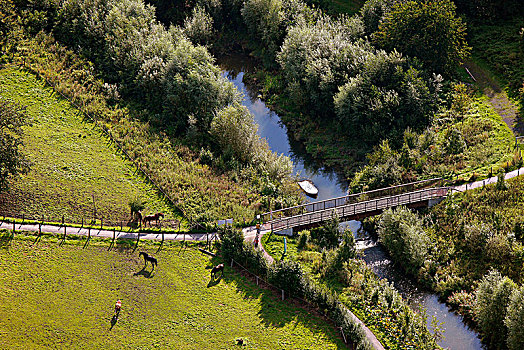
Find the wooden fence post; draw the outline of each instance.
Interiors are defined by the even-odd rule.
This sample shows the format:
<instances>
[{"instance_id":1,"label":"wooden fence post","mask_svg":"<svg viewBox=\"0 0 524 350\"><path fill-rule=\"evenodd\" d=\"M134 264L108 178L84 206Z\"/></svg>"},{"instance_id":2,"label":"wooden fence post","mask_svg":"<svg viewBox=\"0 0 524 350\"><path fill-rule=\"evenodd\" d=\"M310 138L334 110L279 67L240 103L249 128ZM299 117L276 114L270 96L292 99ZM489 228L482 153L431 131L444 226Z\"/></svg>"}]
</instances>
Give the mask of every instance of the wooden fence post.
<instances>
[{"instance_id":1,"label":"wooden fence post","mask_svg":"<svg viewBox=\"0 0 524 350\"><path fill-rule=\"evenodd\" d=\"M64 226L64 216L62 216L62 226Z\"/></svg>"},{"instance_id":2,"label":"wooden fence post","mask_svg":"<svg viewBox=\"0 0 524 350\"><path fill-rule=\"evenodd\" d=\"M282 300L286 299L285 298L284 294L284 290L282 290Z\"/></svg>"}]
</instances>

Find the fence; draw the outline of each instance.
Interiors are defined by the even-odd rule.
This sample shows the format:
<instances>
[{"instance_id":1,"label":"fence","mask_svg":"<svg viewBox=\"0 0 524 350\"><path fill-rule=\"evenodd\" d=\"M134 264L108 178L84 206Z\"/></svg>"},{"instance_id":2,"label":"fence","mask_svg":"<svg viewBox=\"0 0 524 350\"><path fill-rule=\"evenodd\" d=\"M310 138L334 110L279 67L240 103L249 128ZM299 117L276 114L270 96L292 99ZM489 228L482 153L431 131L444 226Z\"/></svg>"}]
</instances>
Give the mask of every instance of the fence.
<instances>
[{"instance_id":1,"label":"fence","mask_svg":"<svg viewBox=\"0 0 524 350\"><path fill-rule=\"evenodd\" d=\"M44 215L36 217L24 214L14 213L3 210L0 214L0 222L15 223L22 225L24 224L55 225L62 227L71 226L78 226L79 228L106 229L118 229L122 232L126 231L131 232L143 232L154 228L161 231L176 232L181 230L182 222L177 220L159 220L158 223L154 221L148 226L142 225L142 223L130 221L129 218L120 220L113 218L105 218L101 216L95 219L91 218L72 219L65 216L58 216L54 217Z\"/></svg>"}]
</instances>

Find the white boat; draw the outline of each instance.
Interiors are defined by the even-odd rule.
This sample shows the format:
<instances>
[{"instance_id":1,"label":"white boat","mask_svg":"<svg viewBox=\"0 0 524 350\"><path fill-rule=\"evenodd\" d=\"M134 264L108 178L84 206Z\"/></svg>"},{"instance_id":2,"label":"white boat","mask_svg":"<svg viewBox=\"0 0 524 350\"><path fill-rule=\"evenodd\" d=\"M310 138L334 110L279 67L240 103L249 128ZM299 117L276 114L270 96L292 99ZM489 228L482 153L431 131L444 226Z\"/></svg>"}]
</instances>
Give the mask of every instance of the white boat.
<instances>
[{"instance_id":1,"label":"white boat","mask_svg":"<svg viewBox=\"0 0 524 350\"><path fill-rule=\"evenodd\" d=\"M303 191L309 196L311 196L313 197L318 195L318 190L315 186L313 182L310 180L301 180L303 181L299 181L298 184Z\"/></svg>"}]
</instances>

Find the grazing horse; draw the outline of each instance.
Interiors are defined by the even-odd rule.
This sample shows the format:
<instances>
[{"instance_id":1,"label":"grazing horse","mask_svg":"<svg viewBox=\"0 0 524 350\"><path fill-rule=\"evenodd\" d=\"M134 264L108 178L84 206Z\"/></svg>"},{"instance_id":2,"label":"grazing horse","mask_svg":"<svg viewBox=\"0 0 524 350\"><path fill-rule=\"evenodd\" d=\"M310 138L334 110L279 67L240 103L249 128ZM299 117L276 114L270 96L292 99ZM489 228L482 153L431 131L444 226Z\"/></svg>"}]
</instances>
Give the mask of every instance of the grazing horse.
<instances>
[{"instance_id":1,"label":"grazing horse","mask_svg":"<svg viewBox=\"0 0 524 350\"><path fill-rule=\"evenodd\" d=\"M211 277L212 279L216 278L216 274L220 271L221 273L221 277L223 276L224 272L224 264L219 264L211 269Z\"/></svg>"},{"instance_id":2,"label":"grazing horse","mask_svg":"<svg viewBox=\"0 0 524 350\"><path fill-rule=\"evenodd\" d=\"M160 218L164 219L164 214L162 213L157 213L153 215L148 215L143 218L143 223L145 227L148 222L151 227L151 221L156 221L157 226Z\"/></svg>"},{"instance_id":3,"label":"grazing horse","mask_svg":"<svg viewBox=\"0 0 524 350\"><path fill-rule=\"evenodd\" d=\"M147 265L147 263L148 261L152 263L153 269L157 266L157 259L145 252L141 252L140 251L139 256L143 256L145 264L144 269Z\"/></svg>"}]
</instances>

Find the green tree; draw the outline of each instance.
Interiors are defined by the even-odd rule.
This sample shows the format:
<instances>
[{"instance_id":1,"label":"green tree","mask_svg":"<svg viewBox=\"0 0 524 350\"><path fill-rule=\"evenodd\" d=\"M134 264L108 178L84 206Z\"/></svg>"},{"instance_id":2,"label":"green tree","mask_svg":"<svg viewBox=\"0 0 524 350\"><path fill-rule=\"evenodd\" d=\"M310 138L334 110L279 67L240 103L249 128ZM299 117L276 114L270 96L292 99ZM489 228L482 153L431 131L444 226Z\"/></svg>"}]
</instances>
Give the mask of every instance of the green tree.
<instances>
[{"instance_id":1,"label":"green tree","mask_svg":"<svg viewBox=\"0 0 524 350\"><path fill-rule=\"evenodd\" d=\"M387 53L381 50L368 56L360 72L343 86L339 88L339 92L334 97L334 103L337 116L344 125L348 125L355 135L362 135L364 139L376 141L385 138L393 137L399 139L408 126L420 128L426 127L429 123L432 115L436 110L438 98L436 94L440 87L440 77L436 77L432 84L428 84L418 69L414 67L398 52Z\"/></svg>"},{"instance_id":2,"label":"green tree","mask_svg":"<svg viewBox=\"0 0 524 350\"><path fill-rule=\"evenodd\" d=\"M508 330L507 345L510 350L515 350L524 349L524 285L523 285L512 293L504 322Z\"/></svg>"},{"instance_id":3,"label":"green tree","mask_svg":"<svg viewBox=\"0 0 524 350\"><path fill-rule=\"evenodd\" d=\"M406 207L397 207L399 208L386 210L380 217L378 224L378 234L380 242L384 245L392 257L394 261L400 264L409 272L416 275L428 256L431 242L423 227L421 219L414 213Z\"/></svg>"},{"instance_id":4,"label":"green tree","mask_svg":"<svg viewBox=\"0 0 524 350\"><path fill-rule=\"evenodd\" d=\"M510 297L516 288L515 283L507 277L503 277L497 270L491 270L481 281L476 292L476 298L474 306L475 317L481 331L483 340L491 349L504 349L508 332L504 321L506 317L507 307L510 301Z\"/></svg>"},{"instance_id":5,"label":"green tree","mask_svg":"<svg viewBox=\"0 0 524 350\"><path fill-rule=\"evenodd\" d=\"M10 33L17 23L18 19L15 10L14 6L11 0L0 1L0 50L2 50L6 44Z\"/></svg>"},{"instance_id":6,"label":"green tree","mask_svg":"<svg viewBox=\"0 0 524 350\"><path fill-rule=\"evenodd\" d=\"M372 36L375 43L387 50L396 49L409 56L418 58L424 62L426 66L435 72L444 73L450 73L456 65L461 63L469 54L470 49L466 41L466 25L460 18L456 16L454 3L450 0L440 0L432 1L428 0L420 1L412 0L395 4L391 11L385 15L383 20L378 29Z\"/></svg>"},{"instance_id":7,"label":"green tree","mask_svg":"<svg viewBox=\"0 0 524 350\"><path fill-rule=\"evenodd\" d=\"M0 191L6 190L8 186L8 179L27 172L29 169L29 162L26 157L22 152L21 148L23 145L23 133L22 126L27 125L27 117L23 108L17 104L4 99L0 97Z\"/></svg>"},{"instance_id":8,"label":"green tree","mask_svg":"<svg viewBox=\"0 0 524 350\"><path fill-rule=\"evenodd\" d=\"M213 34L213 21L212 17L208 14L204 8L198 6L193 8L192 15L186 18L184 22L184 33L194 44L205 45L209 43Z\"/></svg>"}]
</instances>

